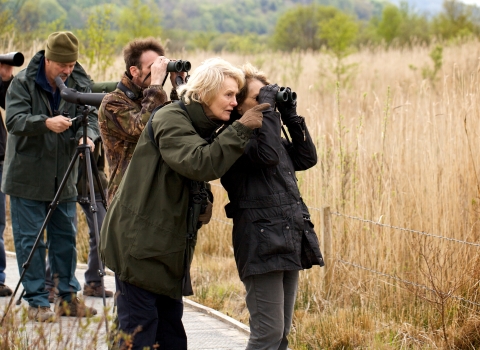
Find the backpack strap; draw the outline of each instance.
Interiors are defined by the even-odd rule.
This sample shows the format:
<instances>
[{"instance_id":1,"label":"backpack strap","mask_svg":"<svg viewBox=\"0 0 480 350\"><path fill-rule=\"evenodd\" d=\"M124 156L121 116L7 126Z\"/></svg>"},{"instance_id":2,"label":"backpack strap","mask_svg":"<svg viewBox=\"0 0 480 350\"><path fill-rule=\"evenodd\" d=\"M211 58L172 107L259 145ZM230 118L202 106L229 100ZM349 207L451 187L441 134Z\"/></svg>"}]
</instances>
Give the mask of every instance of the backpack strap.
<instances>
[{"instance_id":1,"label":"backpack strap","mask_svg":"<svg viewBox=\"0 0 480 350\"><path fill-rule=\"evenodd\" d=\"M152 111L148 121L147 124L147 129L149 136L150 140L154 145L157 149L159 146L155 139L154 134L152 123L153 118L156 112L160 109L166 105L170 103L174 103L170 101L162 105L158 106ZM188 114L188 112L185 105L180 99L178 102L174 102L179 104L182 109Z\"/></svg>"}]
</instances>

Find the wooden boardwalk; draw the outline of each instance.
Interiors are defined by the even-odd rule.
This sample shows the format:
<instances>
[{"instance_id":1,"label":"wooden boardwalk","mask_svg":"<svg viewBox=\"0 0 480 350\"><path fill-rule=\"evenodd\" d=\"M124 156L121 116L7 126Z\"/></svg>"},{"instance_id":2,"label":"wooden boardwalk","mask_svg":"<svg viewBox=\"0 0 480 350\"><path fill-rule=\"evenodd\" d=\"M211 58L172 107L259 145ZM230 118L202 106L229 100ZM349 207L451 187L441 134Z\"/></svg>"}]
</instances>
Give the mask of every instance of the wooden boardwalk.
<instances>
[{"instance_id":1,"label":"wooden boardwalk","mask_svg":"<svg viewBox=\"0 0 480 350\"><path fill-rule=\"evenodd\" d=\"M96 349L107 350L105 324L99 322L104 317L98 317L103 311L103 298L85 297L87 305L94 306L100 314L91 322L85 322L85 319L80 319L65 317L61 317L58 322L50 324L39 323L30 321L21 321L22 310L28 306L24 300L19 307L14 302L11 310L17 314L16 320L18 329L25 341L25 348L30 348L38 337L39 327L43 327L43 334L47 335L44 343L48 349ZM219 312L185 299L185 310L183 320L188 338L188 348L198 350L244 350L248 340L248 327ZM19 281L19 274L16 259L13 253L7 253L6 283L13 291ZM105 286L110 290L115 291L114 276L108 275L104 277ZM84 265L78 264L76 276L82 287L84 283ZM3 296L0 300L0 312L3 317L5 307L11 298ZM112 315L113 298L106 298L108 315ZM22 291L22 286L20 286L16 299Z\"/></svg>"}]
</instances>

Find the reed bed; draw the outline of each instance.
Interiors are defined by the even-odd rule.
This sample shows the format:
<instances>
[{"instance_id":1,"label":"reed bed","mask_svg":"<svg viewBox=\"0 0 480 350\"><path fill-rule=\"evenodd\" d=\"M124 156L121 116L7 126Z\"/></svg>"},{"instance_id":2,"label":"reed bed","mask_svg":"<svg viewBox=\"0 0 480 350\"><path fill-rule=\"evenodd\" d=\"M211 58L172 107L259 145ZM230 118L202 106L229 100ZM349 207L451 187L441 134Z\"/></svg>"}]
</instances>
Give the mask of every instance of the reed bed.
<instances>
[{"instance_id":1,"label":"reed bed","mask_svg":"<svg viewBox=\"0 0 480 350\"><path fill-rule=\"evenodd\" d=\"M443 46L443 67L434 79L422 78L421 68L434 66L429 54L433 46L408 49L386 49L364 48L348 57L346 63L358 64L351 76L337 83L333 70L333 60L327 52L281 53L266 52L255 56L201 52L168 53L173 57L191 60L194 69L207 57L220 56L238 65L248 61L264 70L272 82L291 87L298 95L298 113L304 116L317 147L318 163L311 169L297 174L300 188L312 215L320 241L322 208L328 206L333 213L333 255L325 257L333 275L332 284L325 285L325 268L316 267L301 273L291 337L291 349L471 349L480 347L478 282L480 275L479 249L480 163L477 151L480 147L479 74L480 44L477 40ZM192 299L221 311L248 324L248 312L245 307L243 286L236 271L231 242L231 221L225 217L223 206L228 203L228 196L218 181L212 181L215 197L213 221L200 230L192 271L195 293ZM85 222L80 220L78 238L79 259L85 262L88 248L88 234ZM120 56L112 65L109 79L116 80L123 69ZM13 249L10 227L5 234L8 249Z\"/></svg>"}]
</instances>

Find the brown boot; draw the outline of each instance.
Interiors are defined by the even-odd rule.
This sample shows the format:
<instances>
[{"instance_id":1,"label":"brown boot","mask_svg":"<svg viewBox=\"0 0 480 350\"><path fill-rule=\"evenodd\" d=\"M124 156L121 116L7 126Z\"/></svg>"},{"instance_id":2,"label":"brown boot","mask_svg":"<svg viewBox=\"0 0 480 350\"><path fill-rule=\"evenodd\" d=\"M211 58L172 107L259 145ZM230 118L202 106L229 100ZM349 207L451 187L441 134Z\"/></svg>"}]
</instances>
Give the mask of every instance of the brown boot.
<instances>
[{"instance_id":1,"label":"brown boot","mask_svg":"<svg viewBox=\"0 0 480 350\"><path fill-rule=\"evenodd\" d=\"M89 284L90 285L85 284L83 288L83 295L86 296L99 297L103 297L103 289L101 285L95 286L94 282ZM113 297L113 292L106 289L105 290L105 297Z\"/></svg>"},{"instance_id":2,"label":"brown boot","mask_svg":"<svg viewBox=\"0 0 480 350\"><path fill-rule=\"evenodd\" d=\"M29 306L28 309L28 318L35 321L40 322L55 322L56 318L55 313L49 308L51 307L41 306L37 307L33 306Z\"/></svg>"},{"instance_id":3,"label":"brown boot","mask_svg":"<svg viewBox=\"0 0 480 350\"><path fill-rule=\"evenodd\" d=\"M74 297L71 302L61 301L61 300L57 303L56 308L56 312L58 316L84 317L90 317L97 314L97 310L95 308L86 306L84 301L79 299L78 297Z\"/></svg>"},{"instance_id":4,"label":"brown boot","mask_svg":"<svg viewBox=\"0 0 480 350\"><path fill-rule=\"evenodd\" d=\"M56 288L54 287L50 288L46 288L46 289L49 293L48 298L49 303L53 303L55 302L56 294Z\"/></svg>"},{"instance_id":5,"label":"brown boot","mask_svg":"<svg viewBox=\"0 0 480 350\"><path fill-rule=\"evenodd\" d=\"M9 296L13 294L12 290L7 286L4 284L0 284L0 297L2 297Z\"/></svg>"}]
</instances>

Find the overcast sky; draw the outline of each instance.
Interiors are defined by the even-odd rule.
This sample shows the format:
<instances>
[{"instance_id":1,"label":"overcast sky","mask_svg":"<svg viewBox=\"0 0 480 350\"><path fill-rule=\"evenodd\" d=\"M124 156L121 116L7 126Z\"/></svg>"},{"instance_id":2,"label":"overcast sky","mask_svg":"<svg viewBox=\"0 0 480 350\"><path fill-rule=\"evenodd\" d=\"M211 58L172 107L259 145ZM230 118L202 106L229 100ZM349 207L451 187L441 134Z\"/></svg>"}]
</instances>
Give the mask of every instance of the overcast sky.
<instances>
[{"instance_id":1,"label":"overcast sky","mask_svg":"<svg viewBox=\"0 0 480 350\"><path fill-rule=\"evenodd\" d=\"M421 12L425 12L433 15L443 10L443 0L406 0L410 4L414 10ZM480 8L480 0L456 0L462 2L469 5L475 5ZM404 0L391 0L389 1L399 6L402 1L406 1Z\"/></svg>"}]
</instances>

